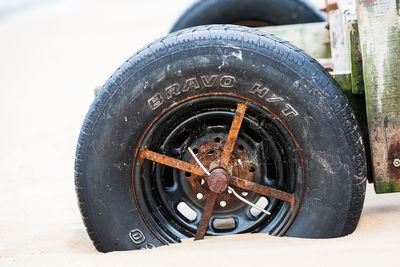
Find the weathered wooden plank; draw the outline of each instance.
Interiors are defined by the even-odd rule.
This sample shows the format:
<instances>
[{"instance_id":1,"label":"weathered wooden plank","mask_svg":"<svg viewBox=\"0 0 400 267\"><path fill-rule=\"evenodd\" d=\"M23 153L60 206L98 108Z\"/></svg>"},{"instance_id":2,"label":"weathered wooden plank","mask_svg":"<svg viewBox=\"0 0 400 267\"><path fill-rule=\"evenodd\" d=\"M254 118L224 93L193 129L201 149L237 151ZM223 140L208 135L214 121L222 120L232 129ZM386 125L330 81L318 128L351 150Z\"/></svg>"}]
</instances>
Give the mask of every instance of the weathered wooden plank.
<instances>
[{"instance_id":1,"label":"weathered wooden plank","mask_svg":"<svg viewBox=\"0 0 400 267\"><path fill-rule=\"evenodd\" d=\"M400 162L400 17L397 11L397 0L357 0L359 30L363 63L363 72L367 114L374 176L375 190L377 193L400 192L400 165L396 163Z\"/></svg>"},{"instance_id":2,"label":"weathered wooden plank","mask_svg":"<svg viewBox=\"0 0 400 267\"><path fill-rule=\"evenodd\" d=\"M275 35L279 37L292 43L302 49L310 55L315 58L331 58L330 50L328 42L329 40L329 34L325 27L326 23L324 22L315 23L299 24L278 26L258 27L262 30Z\"/></svg>"},{"instance_id":3,"label":"weathered wooden plank","mask_svg":"<svg viewBox=\"0 0 400 267\"><path fill-rule=\"evenodd\" d=\"M333 71L336 72L343 72L348 70L347 63L346 49L344 40L345 40L343 24L343 11L338 9L330 11L328 14L329 20L330 43L332 59Z\"/></svg>"},{"instance_id":4,"label":"weathered wooden plank","mask_svg":"<svg viewBox=\"0 0 400 267\"><path fill-rule=\"evenodd\" d=\"M351 73L352 85L352 92L355 94L363 94L363 83L361 58L361 51L359 41L358 27L355 2L346 0L344 1L338 1L337 9L330 11L328 15L330 27L330 41L331 41L333 72L345 72L349 71Z\"/></svg>"},{"instance_id":5,"label":"weathered wooden plank","mask_svg":"<svg viewBox=\"0 0 400 267\"><path fill-rule=\"evenodd\" d=\"M351 71L352 93L355 94L363 94L364 92L363 74L362 65L362 60L358 28L358 23L355 9L349 9L344 12L345 41L347 60L347 68Z\"/></svg>"}]
</instances>

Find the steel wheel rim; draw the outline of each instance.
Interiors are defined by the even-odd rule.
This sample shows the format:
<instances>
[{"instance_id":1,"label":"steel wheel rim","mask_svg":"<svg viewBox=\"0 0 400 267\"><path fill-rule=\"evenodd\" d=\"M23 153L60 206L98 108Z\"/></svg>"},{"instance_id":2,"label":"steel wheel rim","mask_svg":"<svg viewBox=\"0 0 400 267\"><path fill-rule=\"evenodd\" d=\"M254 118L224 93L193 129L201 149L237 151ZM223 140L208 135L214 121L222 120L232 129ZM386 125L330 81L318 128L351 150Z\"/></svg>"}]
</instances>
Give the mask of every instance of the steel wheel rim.
<instances>
[{"instance_id":1,"label":"steel wheel rim","mask_svg":"<svg viewBox=\"0 0 400 267\"><path fill-rule=\"evenodd\" d=\"M194 121L201 123L212 117L216 118L233 117L235 104L239 102L245 103L249 108L245 116L243 128L239 137L239 142L249 149L251 154L260 154L259 150L252 149L253 144L247 142L255 136L250 137L246 129L253 129L259 127L264 133L262 144L266 143L271 145L272 140L278 143L267 148L272 151L283 150L286 164L276 168L276 179L272 182L263 174L268 173L268 166L261 166L260 160L256 157L258 171L256 171L254 178L256 182L291 191L296 195L296 201L294 207L280 200L271 199L266 209L272 212L271 216L261 215L253 216L245 223L244 217L249 218L249 210L248 206L236 203L234 207L230 209L217 208L212 218L233 216L236 224L235 228L228 230L219 230L214 228L211 220L207 231L207 235L217 235L248 232L267 232L273 235L284 235L296 215L302 199L304 183L304 171L301 154L297 144L288 128L275 114L255 102L237 95L225 94L207 94L193 97L180 102L169 108L156 118L143 135L137 148L132 178L133 192L139 211L149 228L155 228L156 235L164 241L169 242L193 236L199 219L202 206L201 201L197 201L192 194L184 200L190 207L194 207L198 217L189 223L176 208L176 200L171 199L171 193L180 188L179 197L183 195L182 190L187 196L189 188L185 181L185 172L175 169L173 171L173 178L174 184L165 192L165 181L163 177L165 167L158 163L150 162L140 162L138 152L145 147L187 161L190 157L187 151L187 146L197 147L203 140L219 138L223 140L226 136L226 127L221 127L225 132L211 131L202 136L195 138L189 135L188 139L193 139L178 147L185 152L174 155L167 151L166 146L173 141L177 133L180 133L183 126L190 124ZM170 133L160 137L165 123L174 126ZM254 202L258 198L258 194L254 194L248 198ZM185 110L185 115L176 116L181 110ZM175 115L175 123L170 122ZM163 142L155 142L154 138ZM196 136L196 130L192 133ZM281 146L286 143L286 147Z\"/></svg>"}]
</instances>

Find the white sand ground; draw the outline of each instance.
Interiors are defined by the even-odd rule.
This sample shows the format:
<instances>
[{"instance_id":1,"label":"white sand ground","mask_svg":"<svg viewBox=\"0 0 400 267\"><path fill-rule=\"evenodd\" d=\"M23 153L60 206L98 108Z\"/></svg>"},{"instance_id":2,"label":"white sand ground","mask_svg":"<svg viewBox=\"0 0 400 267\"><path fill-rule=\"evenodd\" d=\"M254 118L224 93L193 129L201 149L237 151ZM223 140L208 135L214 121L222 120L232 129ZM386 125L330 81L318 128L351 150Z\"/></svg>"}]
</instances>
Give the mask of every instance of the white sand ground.
<instances>
[{"instance_id":1,"label":"white sand ground","mask_svg":"<svg viewBox=\"0 0 400 267\"><path fill-rule=\"evenodd\" d=\"M141 266L262 266L310 265L315 266L362 266L400 266L400 194L376 195L369 185L361 221L355 233L345 238L326 240L312 240L270 237L262 234L244 235L209 238L199 242L188 240L183 243L147 251L117 252L102 254L95 251L84 229L76 203L73 180L73 166L75 147L81 123L93 97L93 87L102 84L113 71L128 57L147 43L166 33L174 20L191 1L170 0L166 1L123 1L70 0L52 3L20 11L0 20L0 218L0 265L24 266L117 266L122 265Z\"/></svg>"}]
</instances>

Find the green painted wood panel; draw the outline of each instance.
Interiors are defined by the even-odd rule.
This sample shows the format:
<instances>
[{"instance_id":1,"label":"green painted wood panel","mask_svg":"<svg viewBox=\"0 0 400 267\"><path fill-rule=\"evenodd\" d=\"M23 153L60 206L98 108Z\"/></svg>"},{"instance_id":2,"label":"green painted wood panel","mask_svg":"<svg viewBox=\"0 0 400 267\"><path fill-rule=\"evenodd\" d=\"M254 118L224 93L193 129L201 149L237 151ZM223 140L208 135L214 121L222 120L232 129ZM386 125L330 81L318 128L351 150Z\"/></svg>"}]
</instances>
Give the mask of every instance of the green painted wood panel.
<instances>
[{"instance_id":1,"label":"green painted wood panel","mask_svg":"<svg viewBox=\"0 0 400 267\"><path fill-rule=\"evenodd\" d=\"M396 159L400 159L400 17L397 11L397 0L357 0L358 18L358 24L363 62L363 72L367 114L375 189L376 193L400 192L400 166L396 166Z\"/></svg>"}]
</instances>

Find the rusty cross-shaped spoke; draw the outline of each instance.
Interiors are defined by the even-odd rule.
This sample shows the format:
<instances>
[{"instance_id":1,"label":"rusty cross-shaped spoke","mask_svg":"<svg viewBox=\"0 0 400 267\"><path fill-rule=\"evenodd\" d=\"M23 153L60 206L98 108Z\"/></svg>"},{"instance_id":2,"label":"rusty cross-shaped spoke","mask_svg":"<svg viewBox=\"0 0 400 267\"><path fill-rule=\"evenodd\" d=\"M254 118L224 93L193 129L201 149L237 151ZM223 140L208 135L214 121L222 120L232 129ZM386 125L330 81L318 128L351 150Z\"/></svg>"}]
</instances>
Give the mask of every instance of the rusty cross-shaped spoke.
<instances>
[{"instance_id":1,"label":"rusty cross-shaped spoke","mask_svg":"<svg viewBox=\"0 0 400 267\"><path fill-rule=\"evenodd\" d=\"M290 203L291 207L294 204L295 198L294 194L292 194L276 189L266 186L255 183L247 180L232 176L230 179L230 184L235 186L246 190L249 191L255 192L262 195L285 201Z\"/></svg>"},{"instance_id":2,"label":"rusty cross-shaped spoke","mask_svg":"<svg viewBox=\"0 0 400 267\"><path fill-rule=\"evenodd\" d=\"M230 158L236 142L241 126L247 107L245 104L239 103L237 106L236 112L232 122L228 136L220 159L220 167L224 168L224 169L228 166ZM203 239L208 227L209 221L212 215L212 214L218 193L211 190L210 191L208 198L203 210L200 222L199 222L196 234L194 240L198 240ZM201 165L201 163L198 164Z\"/></svg>"},{"instance_id":3,"label":"rusty cross-shaped spoke","mask_svg":"<svg viewBox=\"0 0 400 267\"><path fill-rule=\"evenodd\" d=\"M140 154L140 158L142 162L145 158L146 159L165 165L188 172L201 176L205 175L205 173L201 168L197 166L193 166L193 165L187 162L176 159L168 156L151 151L146 149L147 150L143 150Z\"/></svg>"},{"instance_id":4,"label":"rusty cross-shaped spoke","mask_svg":"<svg viewBox=\"0 0 400 267\"><path fill-rule=\"evenodd\" d=\"M245 104L239 103L238 102L236 112L232 122L228 136L221 157L220 161L220 165L222 168L226 168L228 166L230 158L236 142L241 126L247 107Z\"/></svg>"},{"instance_id":5,"label":"rusty cross-shaped spoke","mask_svg":"<svg viewBox=\"0 0 400 267\"><path fill-rule=\"evenodd\" d=\"M212 214L216 200L217 200L218 194L217 192L209 191L209 192L200 221L197 228L196 234L194 240L199 240L203 239L206 232L207 231L209 222L212 215Z\"/></svg>"}]
</instances>

